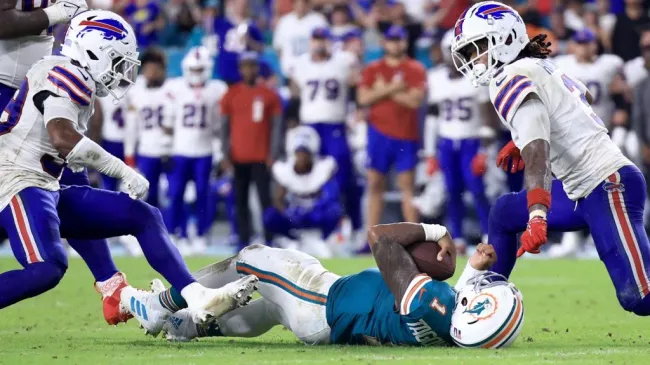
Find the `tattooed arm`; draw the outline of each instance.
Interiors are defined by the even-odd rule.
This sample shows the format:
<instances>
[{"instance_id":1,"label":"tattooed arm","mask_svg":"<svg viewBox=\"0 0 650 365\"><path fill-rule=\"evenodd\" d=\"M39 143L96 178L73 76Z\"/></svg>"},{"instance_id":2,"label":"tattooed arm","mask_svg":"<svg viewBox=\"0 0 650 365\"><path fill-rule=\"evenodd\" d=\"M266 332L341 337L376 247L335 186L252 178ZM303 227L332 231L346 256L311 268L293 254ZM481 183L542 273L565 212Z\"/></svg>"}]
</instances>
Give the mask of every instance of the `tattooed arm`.
<instances>
[{"instance_id":1,"label":"tattooed arm","mask_svg":"<svg viewBox=\"0 0 650 365\"><path fill-rule=\"evenodd\" d=\"M424 241L437 241L442 248L439 257L439 261L445 252L449 252L454 260L456 256L454 245L449 234L444 227L436 225L430 225L411 223L398 223L394 224L377 225L370 228L368 232L368 240L378 267L384 280L398 302L403 298L410 283L420 272L410 254L406 251L406 247L414 243Z\"/></svg>"},{"instance_id":2,"label":"tattooed arm","mask_svg":"<svg viewBox=\"0 0 650 365\"><path fill-rule=\"evenodd\" d=\"M528 192L528 201L529 213L539 212L544 217L550 206L550 193L552 177L550 158L550 122L547 111L539 98L534 94L529 94L517 111L512 122L513 126L516 130L517 138L516 144L523 146L522 154L526 167L524 174L525 188Z\"/></svg>"}]
</instances>

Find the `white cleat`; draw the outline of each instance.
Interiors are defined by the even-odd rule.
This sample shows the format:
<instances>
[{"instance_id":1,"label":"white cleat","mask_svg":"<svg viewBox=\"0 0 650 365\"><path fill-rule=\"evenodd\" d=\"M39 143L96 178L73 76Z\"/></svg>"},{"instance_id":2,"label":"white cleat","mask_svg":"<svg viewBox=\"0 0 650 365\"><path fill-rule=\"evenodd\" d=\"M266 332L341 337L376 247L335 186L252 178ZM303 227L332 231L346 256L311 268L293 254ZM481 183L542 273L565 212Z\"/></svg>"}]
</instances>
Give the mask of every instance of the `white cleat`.
<instances>
[{"instance_id":1,"label":"white cleat","mask_svg":"<svg viewBox=\"0 0 650 365\"><path fill-rule=\"evenodd\" d=\"M155 337L160 333L167 318L172 313L160 304L158 293L154 293L137 289L129 286L122 289L120 296L121 298L121 306L137 319L141 327L145 330L145 334L154 336Z\"/></svg>"},{"instance_id":2,"label":"white cleat","mask_svg":"<svg viewBox=\"0 0 650 365\"><path fill-rule=\"evenodd\" d=\"M167 289L166 288L162 281L160 279L156 278L152 280L150 284L152 292L158 294L159 294Z\"/></svg>"},{"instance_id":3,"label":"white cleat","mask_svg":"<svg viewBox=\"0 0 650 365\"><path fill-rule=\"evenodd\" d=\"M163 335L168 341L177 342L186 342L196 338L201 337L200 332L204 332L199 324L194 323L191 314L186 310L182 310L168 317L163 327Z\"/></svg>"},{"instance_id":4,"label":"white cleat","mask_svg":"<svg viewBox=\"0 0 650 365\"><path fill-rule=\"evenodd\" d=\"M197 297L190 301L186 298L189 314L194 322L204 324L215 318L217 318L234 309L246 305L252 299L252 295L257 289L257 284L259 280L255 275L248 275L217 289L203 288Z\"/></svg>"}]
</instances>

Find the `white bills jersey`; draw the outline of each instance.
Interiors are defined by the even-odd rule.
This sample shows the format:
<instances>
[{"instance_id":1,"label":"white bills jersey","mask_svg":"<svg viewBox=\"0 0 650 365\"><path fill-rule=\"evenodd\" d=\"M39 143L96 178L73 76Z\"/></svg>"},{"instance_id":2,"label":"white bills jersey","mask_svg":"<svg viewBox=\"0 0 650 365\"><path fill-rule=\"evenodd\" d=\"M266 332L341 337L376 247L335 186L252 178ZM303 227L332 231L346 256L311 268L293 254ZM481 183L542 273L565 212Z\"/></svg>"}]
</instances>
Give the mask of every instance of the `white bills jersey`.
<instances>
[{"instance_id":1,"label":"white bills jersey","mask_svg":"<svg viewBox=\"0 0 650 365\"><path fill-rule=\"evenodd\" d=\"M488 87L475 88L466 77L446 67L439 67L429 71L427 75L428 95L428 103L438 105L439 113L436 119L438 135L443 138L458 140L473 138L479 138L482 125L480 107L481 103L490 103Z\"/></svg>"},{"instance_id":2,"label":"white bills jersey","mask_svg":"<svg viewBox=\"0 0 650 365\"><path fill-rule=\"evenodd\" d=\"M591 106L596 114L605 122L607 127L610 127L611 118L615 110L615 104L609 93L609 87L617 74L622 74L624 64L622 59L616 55L608 54L599 55L592 63L580 63L574 55L568 55L557 57L554 62L561 69L569 76L580 81L586 86L593 98Z\"/></svg>"},{"instance_id":3,"label":"white bills jersey","mask_svg":"<svg viewBox=\"0 0 650 365\"><path fill-rule=\"evenodd\" d=\"M357 62L354 56L347 52L336 52L327 60L319 62L312 61L311 54L305 54L298 58L291 70L291 78L300 89L300 97L301 101L299 115L302 123L343 123L347 118L349 91L349 80Z\"/></svg>"},{"instance_id":4,"label":"white bills jersey","mask_svg":"<svg viewBox=\"0 0 650 365\"><path fill-rule=\"evenodd\" d=\"M523 143L513 122L517 109L527 95L533 93L537 95L546 108L550 121L550 156L552 172L561 181L569 198L576 200L586 196L607 177L623 166L632 164L612 142L602 121L587 102L585 95L587 88L583 83L566 74L551 61L531 58L524 58L506 66L490 81L490 97L501 120L508 128L517 147L523 149ZM520 129L526 123L517 123Z\"/></svg>"},{"instance_id":5,"label":"white bills jersey","mask_svg":"<svg viewBox=\"0 0 650 365\"><path fill-rule=\"evenodd\" d=\"M322 14L315 12L311 12L299 19L296 14L292 12L281 17L278 22L274 32L273 47L277 50L281 51L281 57L280 62L281 70L284 75L288 75L295 60L300 56L309 52L309 46L311 33L315 28L328 26L327 20Z\"/></svg>"},{"instance_id":6,"label":"white bills jersey","mask_svg":"<svg viewBox=\"0 0 650 365\"><path fill-rule=\"evenodd\" d=\"M140 156L156 158L169 155L171 147L171 137L165 132L165 128L171 128L173 124L173 104L174 92L168 86L168 80L161 87L134 86L127 96L128 109L125 134L125 156L132 156L134 151Z\"/></svg>"},{"instance_id":7,"label":"white bills jersey","mask_svg":"<svg viewBox=\"0 0 650 365\"><path fill-rule=\"evenodd\" d=\"M203 157L212 155L215 135L219 121L219 102L228 88L224 82L216 80L210 80L203 87L193 88L184 78L180 77L168 81L168 87L174 91L173 100L173 131L172 154L177 156L194 157Z\"/></svg>"},{"instance_id":8,"label":"white bills jersey","mask_svg":"<svg viewBox=\"0 0 650 365\"><path fill-rule=\"evenodd\" d=\"M59 190L58 180L66 163L51 142L43 116L43 102L34 101L35 95L46 91L55 96L72 100L78 111L78 118L74 121L76 130L83 135L86 131L88 121L93 113L95 84L85 71L73 65L68 58L56 56L48 56L34 65L28 72L25 79L0 117L0 210L4 208L15 194L28 187L37 187L53 191Z\"/></svg>"},{"instance_id":9,"label":"white bills jersey","mask_svg":"<svg viewBox=\"0 0 650 365\"><path fill-rule=\"evenodd\" d=\"M18 88L23 80L28 71L34 64L45 56L52 54L53 45L54 39L52 35L52 27L49 27L38 35L33 35L10 39L6 39L0 40L0 83L14 88ZM48 7L52 2L52 0L32 0L28 1L16 1L15 10L27 12Z\"/></svg>"},{"instance_id":10,"label":"white bills jersey","mask_svg":"<svg viewBox=\"0 0 650 365\"><path fill-rule=\"evenodd\" d=\"M282 161L275 162L272 167L272 173L275 181L287 191L286 197L286 201L289 207L301 207L307 209L311 209L318 200L321 194L322 188L332 177L336 171L337 167L336 162L331 156L326 156L315 160L311 171L307 174L297 174L294 169L295 160L292 158Z\"/></svg>"},{"instance_id":11,"label":"white bills jersey","mask_svg":"<svg viewBox=\"0 0 650 365\"><path fill-rule=\"evenodd\" d=\"M116 102L110 95L99 99L103 116L102 131L102 139L111 142L123 142L124 140L127 106L125 99Z\"/></svg>"}]
</instances>

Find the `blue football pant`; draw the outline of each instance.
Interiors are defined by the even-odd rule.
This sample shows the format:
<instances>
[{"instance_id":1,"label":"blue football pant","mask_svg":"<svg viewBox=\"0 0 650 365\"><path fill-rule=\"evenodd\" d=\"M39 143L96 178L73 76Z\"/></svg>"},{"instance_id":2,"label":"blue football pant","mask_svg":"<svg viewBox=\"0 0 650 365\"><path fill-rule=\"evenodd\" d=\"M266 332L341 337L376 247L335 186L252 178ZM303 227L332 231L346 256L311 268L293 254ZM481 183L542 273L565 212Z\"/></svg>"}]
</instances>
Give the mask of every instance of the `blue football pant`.
<instances>
[{"instance_id":1,"label":"blue football pant","mask_svg":"<svg viewBox=\"0 0 650 365\"><path fill-rule=\"evenodd\" d=\"M490 208L490 204L486 196L483 176L475 176L472 172L472 160L478 153L481 143L479 139L472 139L456 140L440 138L438 145L438 159L448 193L447 210L450 232L453 238L464 238L463 229L463 221L465 217L465 206L463 200L463 194L467 189L471 192L474 204L479 220L482 234L488 233L488 223Z\"/></svg>"},{"instance_id":2,"label":"blue football pant","mask_svg":"<svg viewBox=\"0 0 650 365\"><path fill-rule=\"evenodd\" d=\"M316 130L321 140L321 155L333 157L337 163L336 179L343 195L345 209L346 213L351 221L352 227L356 230L362 228L361 209L361 204L362 192L357 181L351 153L347 138L346 125L342 122L337 124L325 123L316 123L309 125Z\"/></svg>"},{"instance_id":3,"label":"blue football pant","mask_svg":"<svg viewBox=\"0 0 650 365\"><path fill-rule=\"evenodd\" d=\"M280 211L274 207L270 207L264 211L263 219L264 225L266 230L274 234L279 234L294 239L298 238L292 234L292 230L313 228L321 230L323 240L328 238L337 227L342 217L342 209L339 203L332 203L322 209L299 212L295 214Z\"/></svg>"},{"instance_id":4,"label":"blue football pant","mask_svg":"<svg viewBox=\"0 0 650 365\"><path fill-rule=\"evenodd\" d=\"M84 240L94 240L125 235L134 235L138 240L149 264L179 290L183 288L194 281L175 246L170 241L159 210L141 201L131 199L125 194L96 189L84 186L70 186L54 192L32 187L24 189L11 200L10 204L0 212L0 224L8 233L13 253L24 269L11 271L0 274L0 308L6 307L19 301L42 293L56 286L67 269L67 260L61 238Z\"/></svg>"},{"instance_id":5,"label":"blue football pant","mask_svg":"<svg viewBox=\"0 0 650 365\"><path fill-rule=\"evenodd\" d=\"M650 290L649 286L650 246L643 224L643 215L646 196L646 184L642 174L635 166L630 165L622 168L607 178L586 197L574 202L568 198L559 181L554 181L552 187L552 201L548 216L548 231L565 232L589 228L599 255L606 267L616 290L617 298L624 309L639 315L650 315ZM526 190L520 192L507 194L498 199L490 214L489 243L495 247L498 259L491 270L508 277L514 267L518 247L517 234L526 230L528 218Z\"/></svg>"},{"instance_id":6,"label":"blue football pant","mask_svg":"<svg viewBox=\"0 0 650 365\"><path fill-rule=\"evenodd\" d=\"M192 157L174 156L172 160L173 166L168 175L170 204L167 216L167 228L172 234L176 234L180 233L181 237L187 238L187 232L186 228L187 220L187 215L184 199L184 195L187 183L190 179L195 182L196 192L195 213L197 218L198 236L204 236L211 226L208 203L210 173L212 168L212 156L207 156L194 158Z\"/></svg>"},{"instance_id":7,"label":"blue football pant","mask_svg":"<svg viewBox=\"0 0 650 365\"><path fill-rule=\"evenodd\" d=\"M160 208L159 199L159 187L160 177L164 171L164 166L162 158L154 157L137 156L136 163L137 167L140 172L150 183L148 194L145 201L149 204L157 208Z\"/></svg>"}]
</instances>

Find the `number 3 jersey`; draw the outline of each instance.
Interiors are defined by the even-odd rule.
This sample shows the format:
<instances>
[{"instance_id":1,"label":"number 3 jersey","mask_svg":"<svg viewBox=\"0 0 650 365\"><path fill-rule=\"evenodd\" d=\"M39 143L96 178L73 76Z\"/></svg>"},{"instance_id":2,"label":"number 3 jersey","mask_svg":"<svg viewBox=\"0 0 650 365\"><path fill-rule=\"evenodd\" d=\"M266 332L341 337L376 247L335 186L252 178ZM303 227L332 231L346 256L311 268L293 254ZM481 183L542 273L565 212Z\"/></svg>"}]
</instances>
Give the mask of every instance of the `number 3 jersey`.
<instances>
[{"instance_id":1,"label":"number 3 jersey","mask_svg":"<svg viewBox=\"0 0 650 365\"><path fill-rule=\"evenodd\" d=\"M510 131L515 145L522 150L524 146L517 128L525 128L526 122L513 123L517 110L527 95L535 93L543 103L550 120L550 156L552 172L561 181L569 198L576 200L586 196L607 177L623 166L632 164L612 142L602 121L586 100L585 93L587 89L585 85L567 75L553 63L547 60L528 58L524 58L506 66L491 79L490 86L490 97L501 120Z\"/></svg>"},{"instance_id":2,"label":"number 3 jersey","mask_svg":"<svg viewBox=\"0 0 650 365\"><path fill-rule=\"evenodd\" d=\"M28 187L37 187L52 191L59 190L58 180L65 165L65 161L53 145L48 134L43 114L43 93L50 93L50 97L58 97L70 99L75 107L78 116L74 126L79 133L84 134L86 130L88 121L93 112L95 84L85 71L73 65L68 58L56 56L47 56L33 66L0 117L0 210L4 208L15 194Z\"/></svg>"},{"instance_id":3,"label":"number 3 jersey","mask_svg":"<svg viewBox=\"0 0 650 365\"><path fill-rule=\"evenodd\" d=\"M183 78L176 78L168 81L167 87L174 92L172 104L173 134L172 151L173 155L189 157L199 157L210 156L214 150L212 145L218 123L219 114L218 110L220 100L228 88L223 81L211 80L201 87L193 87Z\"/></svg>"},{"instance_id":4,"label":"number 3 jersey","mask_svg":"<svg viewBox=\"0 0 650 365\"><path fill-rule=\"evenodd\" d=\"M594 111L606 124L606 127L610 127L610 121L615 109L615 105L610 95L609 90L610 85L617 74L622 73L622 68L624 63L622 59L615 55L605 54L597 57L593 62L587 63L579 63L574 55L570 55L560 56L554 59L554 63L568 75L582 82L590 92L593 98L591 106Z\"/></svg>"},{"instance_id":5,"label":"number 3 jersey","mask_svg":"<svg viewBox=\"0 0 650 365\"><path fill-rule=\"evenodd\" d=\"M432 280L428 275L421 274L412 281L397 309L395 298L383 279L378 269L368 269L357 274L344 277L335 282L328 293L326 313L331 332L330 337L331 343L340 344L395 345L419 345L423 346L446 345L453 345L450 333L452 313L454 309L456 293L449 284Z\"/></svg>"},{"instance_id":6,"label":"number 3 jersey","mask_svg":"<svg viewBox=\"0 0 650 365\"><path fill-rule=\"evenodd\" d=\"M452 77L452 72L457 73L446 67L438 67L429 71L427 77L429 105L437 105L439 113L436 119L438 135L443 138L458 140L463 139L478 138L481 126L480 104L490 102L489 93L486 87L477 88L473 87L470 81L461 74L456 77Z\"/></svg>"}]
</instances>

